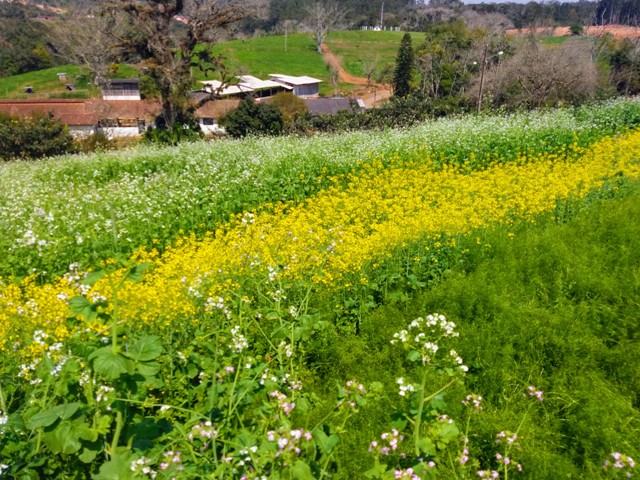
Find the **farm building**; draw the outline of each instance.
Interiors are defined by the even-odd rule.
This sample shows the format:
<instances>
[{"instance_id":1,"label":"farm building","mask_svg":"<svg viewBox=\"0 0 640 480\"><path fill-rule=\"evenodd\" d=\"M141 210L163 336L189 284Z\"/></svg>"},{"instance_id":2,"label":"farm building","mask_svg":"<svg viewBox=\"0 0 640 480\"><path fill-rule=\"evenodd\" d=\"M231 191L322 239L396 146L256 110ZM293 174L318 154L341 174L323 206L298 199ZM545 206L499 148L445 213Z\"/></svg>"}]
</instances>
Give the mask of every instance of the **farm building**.
<instances>
[{"instance_id":1,"label":"farm building","mask_svg":"<svg viewBox=\"0 0 640 480\"><path fill-rule=\"evenodd\" d=\"M276 82L291 88L295 96L306 98L318 96L319 94L319 85L321 80L312 77L304 76L293 76L278 74L269 74L270 79Z\"/></svg>"}]
</instances>

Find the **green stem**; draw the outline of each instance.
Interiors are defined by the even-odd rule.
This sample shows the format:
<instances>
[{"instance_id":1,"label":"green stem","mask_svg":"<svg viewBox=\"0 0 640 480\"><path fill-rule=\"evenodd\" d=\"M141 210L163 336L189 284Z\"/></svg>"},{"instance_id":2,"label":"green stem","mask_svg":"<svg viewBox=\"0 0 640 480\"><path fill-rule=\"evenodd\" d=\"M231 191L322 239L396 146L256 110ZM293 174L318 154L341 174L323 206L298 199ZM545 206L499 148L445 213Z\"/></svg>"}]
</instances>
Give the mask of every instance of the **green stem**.
<instances>
[{"instance_id":1,"label":"green stem","mask_svg":"<svg viewBox=\"0 0 640 480\"><path fill-rule=\"evenodd\" d=\"M415 447L416 455L419 456L420 454L418 443L420 436L420 431L422 416L424 405L440 393L447 389L456 382L456 379L452 380L438 390L427 397L424 397L424 392L426 385L427 371L425 371L421 388L421 394L423 395L420 403L416 417L415 429L414 434Z\"/></svg>"},{"instance_id":2,"label":"green stem","mask_svg":"<svg viewBox=\"0 0 640 480\"><path fill-rule=\"evenodd\" d=\"M112 441L110 449L110 453L113 460L116 456L116 450L118 445L119 439L122 429L124 425L122 413L121 411L117 411L116 416L116 427Z\"/></svg>"},{"instance_id":3,"label":"green stem","mask_svg":"<svg viewBox=\"0 0 640 480\"><path fill-rule=\"evenodd\" d=\"M415 452L417 457L421 456L420 455L420 449L418 445L420 438L420 431L422 419L423 408L426 401L425 396L424 397L425 392L427 377L428 370L425 368L423 375L422 383L420 389L421 398L416 416L414 431L414 438Z\"/></svg>"}]
</instances>

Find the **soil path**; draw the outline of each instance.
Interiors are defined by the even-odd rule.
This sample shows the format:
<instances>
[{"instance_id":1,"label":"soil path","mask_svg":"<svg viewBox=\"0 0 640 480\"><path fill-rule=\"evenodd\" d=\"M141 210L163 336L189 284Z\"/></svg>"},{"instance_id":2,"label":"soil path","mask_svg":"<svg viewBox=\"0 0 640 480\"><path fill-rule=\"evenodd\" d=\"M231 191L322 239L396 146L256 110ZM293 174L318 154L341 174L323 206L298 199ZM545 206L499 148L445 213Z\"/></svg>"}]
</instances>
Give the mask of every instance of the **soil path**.
<instances>
[{"instance_id":1,"label":"soil path","mask_svg":"<svg viewBox=\"0 0 640 480\"><path fill-rule=\"evenodd\" d=\"M361 99L367 108L377 106L386 101L390 98L392 94L390 85L381 84L370 82L365 78L352 75L344 69L338 57L334 55L326 44L322 44L321 48L325 61L331 69L338 69L339 79L342 82L362 86L353 91L350 96Z\"/></svg>"},{"instance_id":2,"label":"soil path","mask_svg":"<svg viewBox=\"0 0 640 480\"><path fill-rule=\"evenodd\" d=\"M605 25L603 26L588 26L583 29L583 34L589 36L600 36L606 33L610 34L616 38L628 38L636 40L640 39L640 27L627 26L623 25ZM571 36L570 27L565 26L563 27L539 27L535 29L535 34L555 36ZM531 33L531 29L509 29L505 31L509 35L524 35Z\"/></svg>"}]
</instances>

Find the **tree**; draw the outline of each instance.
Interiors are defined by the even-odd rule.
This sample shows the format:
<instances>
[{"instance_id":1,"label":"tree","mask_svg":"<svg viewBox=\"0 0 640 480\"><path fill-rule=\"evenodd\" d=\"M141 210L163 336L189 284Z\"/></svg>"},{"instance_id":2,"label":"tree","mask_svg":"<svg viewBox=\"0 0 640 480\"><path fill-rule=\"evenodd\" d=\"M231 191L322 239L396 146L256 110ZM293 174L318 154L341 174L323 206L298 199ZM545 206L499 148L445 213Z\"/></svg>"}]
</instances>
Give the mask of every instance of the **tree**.
<instances>
[{"instance_id":1,"label":"tree","mask_svg":"<svg viewBox=\"0 0 640 480\"><path fill-rule=\"evenodd\" d=\"M563 103L576 104L595 96L598 85L598 74L590 52L590 46L584 42L577 39L565 41L561 46L555 48L545 47L533 41L520 48L514 56L501 62L500 67L486 72L485 77L486 94L489 98L493 98L494 104L512 107L527 106L533 107L552 106ZM479 83L476 82L473 94L477 96L479 91Z\"/></svg>"},{"instance_id":2,"label":"tree","mask_svg":"<svg viewBox=\"0 0 640 480\"><path fill-rule=\"evenodd\" d=\"M414 68L414 54L412 44L411 36L407 31L402 38L400 47L397 54L393 81L394 95L398 97L403 97L409 94L411 90L411 86L410 85Z\"/></svg>"},{"instance_id":3,"label":"tree","mask_svg":"<svg viewBox=\"0 0 640 480\"><path fill-rule=\"evenodd\" d=\"M291 124L295 119L297 117L306 113L308 109L304 100L289 92L281 92L272 97L271 104L277 107L282 115L283 119L286 124Z\"/></svg>"},{"instance_id":4,"label":"tree","mask_svg":"<svg viewBox=\"0 0 640 480\"><path fill-rule=\"evenodd\" d=\"M31 159L64 154L73 150L73 140L67 128L51 115L37 115L23 119L0 115L0 156L6 160L15 158L26 159Z\"/></svg>"},{"instance_id":5,"label":"tree","mask_svg":"<svg viewBox=\"0 0 640 480\"><path fill-rule=\"evenodd\" d=\"M313 33L318 53L322 53L322 45L326 36L330 30L341 24L347 16L347 11L337 4L326 4L315 1L307 10L309 25Z\"/></svg>"},{"instance_id":6,"label":"tree","mask_svg":"<svg viewBox=\"0 0 640 480\"><path fill-rule=\"evenodd\" d=\"M110 47L113 42L112 36L108 34L108 30L119 28L113 24L109 25L106 17L100 16L98 12L92 13L91 11L83 12L76 11L59 21L52 24L52 34L50 45L55 55L70 63L83 66L89 71L95 85L104 85L111 74L111 67L118 59L115 51ZM111 19L112 23L117 19Z\"/></svg>"},{"instance_id":7,"label":"tree","mask_svg":"<svg viewBox=\"0 0 640 480\"><path fill-rule=\"evenodd\" d=\"M204 44L208 46L214 43L221 30L246 17L250 11L249 2L240 0L114 0L105 8L105 15L112 19L117 19L121 14L128 23L128 28L110 29L110 33L118 39L117 48L121 57L140 55L142 51L148 56L143 63L143 70L155 84L161 101L162 113L157 122L159 127L171 130L189 123L192 117L193 107L188 100L188 93L192 86L191 67L196 66L208 71L212 60L209 55L210 48L198 49L199 55L195 56L196 48Z\"/></svg>"},{"instance_id":8,"label":"tree","mask_svg":"<svg viewBox=\"0 0 640 480\"><path fill-rule=\"evenodd\" d=\"M243 99L238 108L229 112L219 120L220 125L224 126L227 133L234 137L244 137L248 135L278 135L282 133L284 126L283 116L280 111L276 106L264 103L257 103L250 97Z\"/></svg>"},{"instance_id":9,"label":"tree","mask_svg":"<svg viewBox=\"0 0 640 480\"><path fill-rule=\"evenodd\" d=\"M418 48L416 64L421 78L421 92L435 98L441 98L451 96L457 97L461 96L471 78L471 73L473 62L478 63L482 54L477 51L477 40L480 36L480 30L470 30L461 19L431 24L426 30L424 43Z\"/></svg>"}]
</instances>

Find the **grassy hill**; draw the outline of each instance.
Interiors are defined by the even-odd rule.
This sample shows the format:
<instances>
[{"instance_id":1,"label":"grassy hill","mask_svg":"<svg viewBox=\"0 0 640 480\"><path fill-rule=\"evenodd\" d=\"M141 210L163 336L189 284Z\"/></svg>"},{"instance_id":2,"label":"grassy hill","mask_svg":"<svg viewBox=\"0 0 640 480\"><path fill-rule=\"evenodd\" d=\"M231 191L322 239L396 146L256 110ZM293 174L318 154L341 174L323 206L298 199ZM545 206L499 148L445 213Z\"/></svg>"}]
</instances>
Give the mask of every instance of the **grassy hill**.
<instances>
[{"instance_id":1,"label":"grassy hill","mask_svg":"<svg viewBox=\"0 0 640 480\"><path fill-rule=\"evenodd\" d=\"M100 89L95 87L91 82L88 73L81 67L74 65L64 65L0 79L0 98L9 99L37 99L60 98L92 98L100 95ZM124 78L136 75L135 68L124 64L118 71L117 77ZM67 73L67 81L61 82L58 78L58 73ZM35 93L29 94L25 93L24 88L28 86L33 87ZM68 82L75 85L74 91L68 91L65 86Z\"/></svg>"},{"instance_id":2,"label":"grassy hill","mask_svg":"<svg viewBox=\"0 0 640 480\"><path fill-rule=\"evenodd\" d=\"M280 73L294 75L308 75L323 80L320 92L325 95L333 92L329 82L330 73L322 56L317 53L314 41L309 34L294 34L286 36L272 36L241 40L222 42L214 47L213 54L223 54L231 71L240 74L249 74L265 79L269 73ZM99 95L99 90L90 84L88 76L82 68L71 64L0 79L0 98L22 99L31 98L87 98ZM328 37L327 44L334 53L341 59L346 70L353 75L363 76L363 64L366 59L373 57L380 67L393 64L403 32L348 31L331 33ZM56 76L58 72L67 72L70 83L75 83L76 91L68 92ZM135 70L132 66L122 65L118 73L118 77L136 76ZM193 68L194 88L197 81L207 79L204 72ZM35 93L30 95L23 92L25 86L34 86ZM420 42L421 34L415 33L414 43ZM348 85L342 85L341 88L348 89Z\"/></svg>"}]
</instances>

